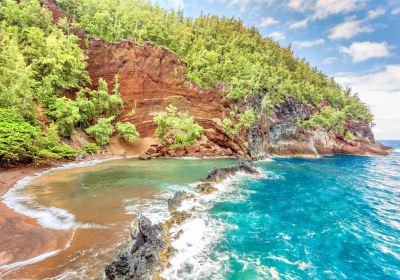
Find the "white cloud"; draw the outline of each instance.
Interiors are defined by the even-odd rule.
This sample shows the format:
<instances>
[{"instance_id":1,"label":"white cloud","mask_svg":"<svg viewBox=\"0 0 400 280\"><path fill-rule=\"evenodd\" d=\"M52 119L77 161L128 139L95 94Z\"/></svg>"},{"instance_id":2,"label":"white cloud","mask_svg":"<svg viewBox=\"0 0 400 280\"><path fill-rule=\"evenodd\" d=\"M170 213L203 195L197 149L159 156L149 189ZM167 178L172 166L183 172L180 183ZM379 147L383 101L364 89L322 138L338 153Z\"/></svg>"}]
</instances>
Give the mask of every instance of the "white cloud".
<instances>
[{"instance_id":1,"label":"white cloud","mask_svg":"<svg viewBox=\"0 0 400 280\"><path fill-rule=\"evenodd\" d=\"M323 39L316 39L318 40L301 41L294 41L293 44L299 48L301 49L303 48L307 48L315 46L317 46L321 45L325 43L325 40Z\"/></svg>"},{"instance_id":2,"label":"white cloud","mask_svg":"<svg viewBox=\"0 0 400 280\"><path fill-rule=\"evenodd\" d=\"M378 9L370 10L368 13L367 19L370 19L371 20L379 17L385 14L385 9L381 8L376 8Z\"/></svg>"},{"instance_id":3,"label":"white cloud","mask_svg":"<svg viewBox=\"0 0 400 280\"><path fill-rule=\"evenodd\" d=\"M362 1L358 0L318 0L315 4L314 10L313 19L322 19L330 15L348 13L357 9Z\"/></svg>"},{"instance_id":4,"label":"white cloud","mask_svg":"<svg viewBox=\"0 0 400 280\"><path fill-rule=\"evenodd\" d=\"M362 33L366 33L374 31L374 29L366 24L361 20L348 20L344 22L337 25L330 30L330 33L329 38L333 40L344 39L349 39L357 35Z\"/></svg>"},{"instance_id":5,"label":"white cloud","mask_svg":"<svg viewBox=\"0 0 400 280\"><path fill-rule=\"evenodd\" d=\"M393 9L391 13L392 15L396 15L400 14L400 7Z\"/></svg>"},{"instance_id":6,"label":"white cloud","mask_svg":"<svg viewBox=\"0 0 400 280\"><path fill-rule=\"evenodd\" d=\"M358 20L351 18L346 19L345 21L337 25L330 29L330 33L329 38L333 40L344 39L349 39L359 34L373 32L374 28L369 24L369 22L385 14L385 10L382 8L377 8L369 11L365 19Z\"/></svg>"},{"instance_id":7,"label":"white cloud","mask_svg":"<svg viewBox=\"0 0 400 280\"><path fill-rule=\"evenodd\" d=\"M328 57L324 59L323 58L323 63L326 64L331 64L337 60L337 58L335 57Z\"/></svg>"},{"instance_id":8,"label":"white cloud","mask_svg":"<svg viewBox=\"0 0 400 280\"><path fill-rule=\"evenodd\" d=\"M292 23L289 27L291 29L297 29L306 27L308 24L309 20L307 17L306 19Z\"/></svg>"},{"instance_id":9,"label":"white cloud","mask_svg":"<svg viewBox=\"0 0 400 280\"><path fill-rule=\"evenodd\" d=\"M276 41L281 41L285 39L286 37L284 33L277 31L271 33L267 36Z\"/></svg>"},{"instance_id":10,"label":"white cloud","mask_svg":"<svg viewBox=\"0 0 400 280\"><path fill-rule=\"evenodd\" d=\"M345 14L356 10L363 5L366 0L312 0L308 1L294 0L290 0L287 7L300 11L308 9L312 11L312 14L303 20L292 23L289 27L291 29L303 28L307 26L310 21L318 20L323 19L331 15L341 14Z\"/></svg>"},{"instance_id":11,"label":"white cloud","mask_svg":"<svg viewBox=\"0 0 400 280\"><path fill-rule=\"evenodd\" d=\"M297 11L301 11L304 10L304 6L305 2L304 0L290 0L287 5L290 8Z\"/></svg>"},{"instance_id":12,"label":"white cloud","mask_svg":"<svg viewBox=\"0 0 400 280\"><path fill-rule=\"evenodd\" d=\"M373 128L377 139L400 139L400 64L396 65L389 65L377 72L365 74L345 73L339 73L334 75L337 82L343 85L353 88L353 91L358 92L361 99L369 105L375 117L376 126Z\"/></svg>"},{"instance_id":13,"label":"white cloud","mask_svg":"<svg viewBox=\"0 0 400 280\"><path fill-rule=\"evenodd\" d=\"M260 24L260 27L265 27L276 24L279 22L277 20L271 17L266 17L268 18L263 18Z\"/></svg>"},{"instance_id":14,"label":"white cloud","mask_svg":"<svg viewBox=\"0 0 400 280\"><path fill-rule=\"evenodd\" d=\"M353 62L360 62L375 58L389 57L390 55L389 47L385 41L380 43L376 42L371 42L367 41L365 42L356 42L352 43L349 47L341 47L339 51L352 57Z\"/></svg>"}]
</instances>

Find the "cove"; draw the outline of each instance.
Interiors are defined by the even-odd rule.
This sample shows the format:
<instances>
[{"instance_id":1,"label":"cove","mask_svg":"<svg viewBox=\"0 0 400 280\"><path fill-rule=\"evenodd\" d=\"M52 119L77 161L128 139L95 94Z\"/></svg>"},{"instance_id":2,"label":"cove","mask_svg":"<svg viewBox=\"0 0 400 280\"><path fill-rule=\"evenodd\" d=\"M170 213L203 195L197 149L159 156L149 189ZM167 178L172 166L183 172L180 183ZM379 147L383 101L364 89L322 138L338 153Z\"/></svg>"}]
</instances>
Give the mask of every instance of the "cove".
<instances>
[{"instance_id":1,"label":"cove","mask_svg":"<svg viewBox=\"0 0 400 280\"><path fill-rule=\"evenodd\" d=\"M7 205L26 215L34 217L42 226L60 231L67 232L69 237L64 244L60 244L60 252L32 264L0 271L1 279L71 279L82 278L96 279L101 277L104 265L111 260L122 248L129 239L130 224L138 212L144 213L152 218L154 222L161 221L166 212L166 199L176 191L206 176L211 168L231 165L236 160L230 159L213 159L201 160L179 159L165 159L146 161L141 161L133 159L107 161L96 165L56 170L34 178L25 186L6 195Z\"/></svg>"}]
</instances>

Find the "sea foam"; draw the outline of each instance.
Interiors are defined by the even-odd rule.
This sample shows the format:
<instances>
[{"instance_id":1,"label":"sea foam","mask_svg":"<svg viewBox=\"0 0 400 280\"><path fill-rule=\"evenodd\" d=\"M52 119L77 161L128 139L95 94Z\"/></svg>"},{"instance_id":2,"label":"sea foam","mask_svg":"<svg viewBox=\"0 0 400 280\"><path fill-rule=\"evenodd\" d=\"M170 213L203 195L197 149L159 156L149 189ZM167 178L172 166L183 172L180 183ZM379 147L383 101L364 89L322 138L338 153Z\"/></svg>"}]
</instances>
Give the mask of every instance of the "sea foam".
<instances>
[{"instance_id":1,"label":"sea foam","mask_svg":"<svg viewBox=\"0 0 400 280\"><path fill-rule=\"evenodd\" d=\"M90 166L114 159L105 159L103 160L95 160L80 162L69 163L61 166L52 168L35 174L36 175L25 177L17 182L2 198L5 205L11 209L26 216L34 219L42 226L46 228L58 230L69 230L78 227L85 228L96 227L98 226L93 224L77 223L75 220L75 216L67 210L55 207L45 207L35 202L35 197L31 195L22 194L21 190L25 188L35 179L43 175L48 173L72 168Z\"/></svg>"},{"instance_id":2,"label":"sea foam","mask_svg":"<svg viewBox=\"0 0 400 280\"><path fill-rule=\"evenodd\" d=\"M178 211L188 211L195 209L190 219L180 225L176 225L171 228L171 232L172 236L179 235L178 238L172 241L172 246L177 250L170 260L171 266L164 271L161 275L167 279L197 279L207 277L211 272L220 271L228 256L221 256L216 259L211 259L210 252L214 244L223 237L224 231L232 225L212 217L208 210L210 210L214 204L228 198L234 200L244 200L248 194L238 187L238 183L252 177L244 172L240 172L235 175L215 185L217 191L207 195L200 194L193 191L197 183L189 185L185 191L194 195L194 198L183 201ZM213 274L213 279L217 279Z\"/></svg>"}]
</instances>

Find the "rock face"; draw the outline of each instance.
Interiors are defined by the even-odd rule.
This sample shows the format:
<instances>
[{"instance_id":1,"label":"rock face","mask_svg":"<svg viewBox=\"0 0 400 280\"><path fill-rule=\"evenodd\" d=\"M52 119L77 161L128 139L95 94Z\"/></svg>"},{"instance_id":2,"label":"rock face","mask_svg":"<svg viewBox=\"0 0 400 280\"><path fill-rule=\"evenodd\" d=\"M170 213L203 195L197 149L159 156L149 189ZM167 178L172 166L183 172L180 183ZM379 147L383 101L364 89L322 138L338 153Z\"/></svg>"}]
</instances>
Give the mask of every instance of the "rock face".
<instances>
[{"instance_id":1,"label":"rock face","mask_svg":"<svg viewBox=\"0 0 400 280\"><path fill-rule=\"evenodd\" d=\"M127 41L111 44L96 40L92 40L90 46L86 51L88 58L88 70L93 81L93 86L97 88L98 78L104 78L109 85L113 85L115 75L119 75L120 83L120 90L125 106L117 121L129 121L135 124L142 137L154 137L155 126L152 118L163 111L170 103L181 110L186 111L194 117L195 121L204 127L205 133L195 146L173 150L166 146L157 145L147 150L146 154L152 157L163 156L175 157L190 156L206 157L211 156L247 156L257 160L272 154L279 155L306 155L343 154L386 154L381 145L375 143L371 129L368 124L347 124L347 128L351 130L357 137L358 141L349 141L341 137L322 129L305 131L296 125L296 118L305 119L313 114L315 109L305 104L300 104L289 98L273 109L271 116L262 115L250 129L247 134L242 134L237 137L231 137L227 135L222 121L232 109L227 99L216 89L201 89L195 84L186 80L186 64L169 50L150 44L141 45ZM252 96L243 104L238 104L242 111L252 108L262 112L261 104L262 94Z\"/></svg>"},{"instance_id":2,"label":"rock face","mask_svg":"<svg viewBox=\"0 0 400 280\"><path fill-rule=\"evenodd\" d=\"M105 272L107 279L113 280L122 279L137 279L143 280L152 279L159 274L162 267L160 259L163 251L167 250L167 244L163 234L163 228L161 224L153 225L151 224L150 220L145 217L140 217L133 222L131 234L132 240L124 251L119 254L114 262L105 268Z\"/></svg>"},{"instance_id":3,"label":"rock face","mask_svg":"<svg viewBox=\"0 0 400 280\"><path fill-rule=\"evenodd\" d=\"M342 136L329 132L323 129L317 129L306 131L296 125L297 118L306 119L315 113L315 109L308 105L296 103L293 99L287 99L274 109L269 127L269 153L279 155L314 155L337 154L381 155L387 154L383 145L375 143L372 131L368 124L346 124L346 130L352 131L357 138L357 141L351 141L346 139Z\"/></svg>"},{"instance_id":4,"label":"rock face","mask_svg":"<svg viewBox=\"0 0 400 280\"><path fill-rule=\"evenodd\" d=\"M97 40L92 40L90 46L86 51L88 58L88 70L93 82L93 87L97 87L99 78L104 78L111 87L117 74L120 82L120 93L125 105L117 121L125 121L134 123L142 137L154 137L155 127L153 120L154 116L164 111L170 103L182 111L186 111L206 130L203 138L192 148L175 151L163 146L153 147L148 154L152 155L156 154L170 156L196 155L201 156L226 156L245 152L244 148L239 143L227 136L221 122L226 112L229 108L229 103L225 101L221 93L214 89L202 90L197 85L186 80L186 64L169 50L150 44L141 45L128 41L112 44L105 43Z\"/></svg>"},{"instance_id":5,"label":"rock face","mask_svg":"<svg viewBox=\"0 0 400 280\"><path fill-rule=\"evenodd\" d=\"M347 154L386 154L384 146L375 143L373 134L369 124L346 124L346 128L357 136L357 141L351 141L322 129L304 131L296 125L296 118L305 119L314 113L314 107L297 103L293 99L289 98L271 110L271 115L262 114L247 132L235 137L227 135L222 121L232 111L240 113L248 109L253 109L263 113L262 100L265 93L250 95L245 102L230 103L218 89L203 89L186 79L186 64L169 50L152 44L140 44L130 41L124 41L117 43L109 43L99 40L90 40L89 45L84 32L79 29L72 30L81 39L80 44L85 50L88 60L88 71L92 80L92 87L97 88L100 77L105 79L112 90L116 75L119 77L121 96L125 104L121 114L116 121L132 122L141 134L141 140L136 144L125 143L116 134L112 138L107 151L111 154L133 155L142 154L142 158L164 156L172 157L193 156L199 157L220 156L243 156L260 159L270 155L319 155L340 153ZM167 146L155 144L155 125L153 121L154 116L164 111L169 104L176 106L179 110L188 112L205 130L203 137L192 147L187 147L174 150ZM46 0L45 4L53 14L54 22L67 16L52 0ZM74 99L74 91L64 93Z\"/></svg>"}]
</instances>

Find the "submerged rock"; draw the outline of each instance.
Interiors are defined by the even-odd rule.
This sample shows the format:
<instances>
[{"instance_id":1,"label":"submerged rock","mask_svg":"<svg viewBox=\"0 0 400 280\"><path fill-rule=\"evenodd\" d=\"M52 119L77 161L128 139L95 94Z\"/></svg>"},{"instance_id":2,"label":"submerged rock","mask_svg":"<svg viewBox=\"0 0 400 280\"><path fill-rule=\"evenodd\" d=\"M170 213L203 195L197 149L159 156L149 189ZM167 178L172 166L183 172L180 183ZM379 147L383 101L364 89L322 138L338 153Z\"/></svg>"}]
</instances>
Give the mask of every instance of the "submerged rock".
<instances>
[{"instance_id":1,"label":"submerged rock","mask_svg":"<svg viewBox=\"0 0 400 280\"><path fill-rule=\"evenodd\" d=\"M168 249L168 244L163 233L163 228L162 224L152 225L148 218L141 216L133 222L131 234L132 240L122 253L121 252L113 262L105 268L106 279L114 280L115 279L141 279L139 280L154 279L160 272L162 267L161 260Z\"/></svg>"}]
</instances>

